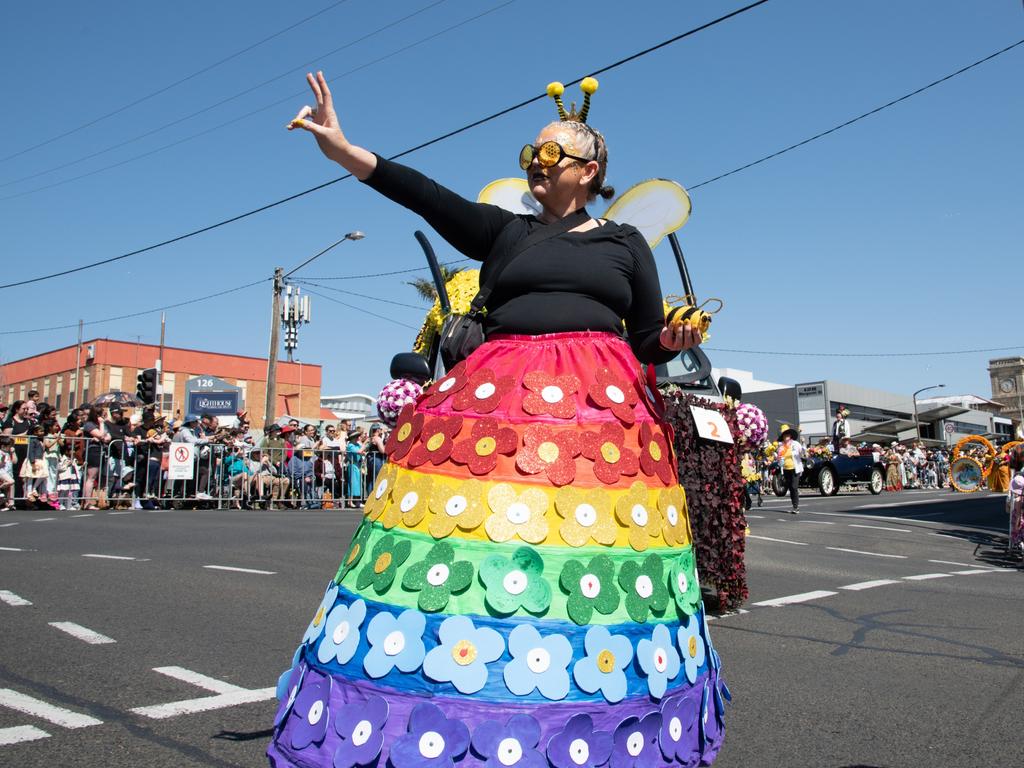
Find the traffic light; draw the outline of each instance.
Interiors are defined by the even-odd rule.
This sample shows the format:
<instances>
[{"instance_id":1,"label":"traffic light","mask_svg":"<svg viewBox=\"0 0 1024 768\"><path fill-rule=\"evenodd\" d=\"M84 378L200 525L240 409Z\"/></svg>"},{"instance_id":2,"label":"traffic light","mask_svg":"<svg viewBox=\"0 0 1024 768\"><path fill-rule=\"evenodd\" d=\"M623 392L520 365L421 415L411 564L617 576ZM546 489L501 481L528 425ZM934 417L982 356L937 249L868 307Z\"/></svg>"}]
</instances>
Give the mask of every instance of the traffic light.
<instances>
[{"instance_id":1,"label":"traffic light","mask_svg":"<svg viewBox=\"0 0 1024 768\"><path fill-rule=\"evenodd\" d=\"M137 379L137 383L136 396L143 404L148 405L155 403L157 394L157 368L148 368L139 372Z\"/></svg>"}]
</instances>

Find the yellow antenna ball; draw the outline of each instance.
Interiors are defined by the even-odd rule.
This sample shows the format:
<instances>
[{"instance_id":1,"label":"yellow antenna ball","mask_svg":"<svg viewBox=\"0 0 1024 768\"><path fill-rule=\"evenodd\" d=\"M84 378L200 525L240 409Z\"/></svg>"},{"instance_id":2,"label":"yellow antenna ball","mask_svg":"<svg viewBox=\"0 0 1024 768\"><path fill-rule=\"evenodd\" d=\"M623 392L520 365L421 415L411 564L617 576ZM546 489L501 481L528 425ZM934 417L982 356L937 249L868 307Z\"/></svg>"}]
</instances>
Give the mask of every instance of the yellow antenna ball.
<instances>
[{"instance_id":1,"label":"yellow antenna ball","mask_svg":"<svg viewBox=\"0 0 1024 768\"><path fill-rule=\"evenodd\" d=\"M561 83L556 81L549 84L546 90L548 96L554 98L560 97L564 92L564 85Z\"/></svg>"},{"instance_id":2,"label":"yellow antenna ball","mask_svg":"<svg viewBox=\"0 0 1024 768\"><path fill-rule=\"evenodd\" d=\"M598 90L599 84L595 78L591 77L586 77L581 81L580 86L581 89L585 94L590 95Z\"/></svg>"}]
</instances>

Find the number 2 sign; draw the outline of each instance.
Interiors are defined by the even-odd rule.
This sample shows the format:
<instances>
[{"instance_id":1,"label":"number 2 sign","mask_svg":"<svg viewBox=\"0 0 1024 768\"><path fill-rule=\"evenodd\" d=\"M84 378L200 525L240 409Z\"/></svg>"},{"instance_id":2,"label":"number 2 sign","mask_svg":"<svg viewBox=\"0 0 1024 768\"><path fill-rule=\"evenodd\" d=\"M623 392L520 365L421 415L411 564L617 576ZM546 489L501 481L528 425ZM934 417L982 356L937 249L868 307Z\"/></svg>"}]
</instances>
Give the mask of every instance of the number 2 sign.
<instances>
[{"instance_id":1,"label":"number 2 sign","mask_svg":"<svg viewBox=\"0 0 1024 768\"><path fill-rule=\"evenodd\" d=\"M734 443L733 437L727 423L720 412L696 406L690 406L695 421L698 434L701 438L726 443Z\"/></svg>"}]
</instances>

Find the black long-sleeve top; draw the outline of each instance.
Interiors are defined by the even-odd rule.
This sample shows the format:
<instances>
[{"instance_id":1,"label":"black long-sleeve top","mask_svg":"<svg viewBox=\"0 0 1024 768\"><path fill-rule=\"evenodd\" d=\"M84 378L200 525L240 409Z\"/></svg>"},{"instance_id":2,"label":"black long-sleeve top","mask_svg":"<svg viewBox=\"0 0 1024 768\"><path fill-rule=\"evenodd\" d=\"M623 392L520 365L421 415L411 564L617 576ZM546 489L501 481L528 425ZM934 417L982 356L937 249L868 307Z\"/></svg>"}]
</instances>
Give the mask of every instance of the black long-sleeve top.
<instances>
[{"instance_id":1,"label":"black long-sleeve top","mask_svg":"<svg viewBox=\"0 0 1024 768\"><path fill-rule=\"evenodd\" d=\"M662 296L653 254L643 237L633 226L609 222L584 232L567 232L548 238L517 255L502 271L486 306L485 333L536 334L578 331L606 331L621 335L623 318L628 330L628 342L641 363L665 363L679 353L663 349L658 340L664 324ZM482 261L481 282L486 280L497 256L544 224L533 215L517 215L496 206L469 201L416 171L378 156L376 171L364 182L385 196L420 215L453 247L471 259Z\"/></svg>"}]
</instances>

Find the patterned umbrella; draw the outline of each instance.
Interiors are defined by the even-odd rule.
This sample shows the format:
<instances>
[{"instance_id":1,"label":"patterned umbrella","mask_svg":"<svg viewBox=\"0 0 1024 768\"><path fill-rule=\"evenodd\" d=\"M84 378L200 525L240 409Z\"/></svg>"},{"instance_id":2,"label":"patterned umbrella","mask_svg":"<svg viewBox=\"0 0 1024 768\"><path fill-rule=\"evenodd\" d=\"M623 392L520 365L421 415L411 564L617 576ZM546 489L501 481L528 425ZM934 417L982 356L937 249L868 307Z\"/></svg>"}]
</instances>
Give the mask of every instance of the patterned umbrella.
<instances>
[{"instance_id":1,"label":"patterned umbrella","mask_svg":"<svg viewBox=\"0 0 1024 768\"><path fill-rule=\"evenodd\" d=\"M96 407L104 407L108 408L112 406L131 407L137 407L145 405L133 395L127 392L115 390L99 395L89 404Z\"/></svg>"}]
</instances>

